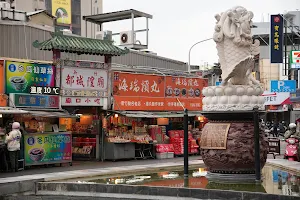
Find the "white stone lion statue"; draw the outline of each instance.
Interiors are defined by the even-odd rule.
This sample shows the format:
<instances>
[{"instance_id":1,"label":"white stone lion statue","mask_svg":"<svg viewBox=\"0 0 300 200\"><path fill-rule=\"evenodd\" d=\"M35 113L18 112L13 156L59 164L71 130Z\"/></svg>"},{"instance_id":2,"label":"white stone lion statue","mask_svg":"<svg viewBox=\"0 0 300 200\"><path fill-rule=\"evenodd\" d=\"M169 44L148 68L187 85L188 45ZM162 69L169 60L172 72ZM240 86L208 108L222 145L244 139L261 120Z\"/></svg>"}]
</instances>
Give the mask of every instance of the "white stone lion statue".
<instances>
[{"instance_id":1,"label":"white stone lion statue","mask_svg":"<svg viewBox=\"0 0 300 200\"><path fill-rule=\"evenodd\" d=\"M219 60L221 65L222 73L222 85L259 85L259 81L255 80L251 73L254 66L254 56L259 54L259 47L260 43L257 39L253 42L251 31L253 13L249 11L243 7L238 6L224 12L220 14L214 15L217 21L213 38L217 45Z\"/></svg>"}]
</instances>

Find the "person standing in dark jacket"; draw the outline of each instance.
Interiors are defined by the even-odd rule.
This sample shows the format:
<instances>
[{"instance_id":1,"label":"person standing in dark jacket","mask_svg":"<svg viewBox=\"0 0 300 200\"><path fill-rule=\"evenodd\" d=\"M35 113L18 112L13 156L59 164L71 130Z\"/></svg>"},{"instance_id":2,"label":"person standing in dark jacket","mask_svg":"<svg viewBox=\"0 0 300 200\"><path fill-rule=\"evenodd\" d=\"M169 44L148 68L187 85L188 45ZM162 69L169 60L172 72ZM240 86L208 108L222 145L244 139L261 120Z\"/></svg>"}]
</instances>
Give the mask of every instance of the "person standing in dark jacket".
<instances>
[{"instance_id":1,"label":"person standing in dark jacket","mask_svg":"<svg viewBox=\"0 0 300 200\"><path fill-rule=\"evenodd\" d=\"M278 133L278 129L277 131L278 127L278 123L276 120L273 125L273 135L274 137L278 137L279 136Z\"/></svg>"},{"instance_id":2,"label":"person standing in dark jacket","mask_svg":"<svg viewBox=\"0 0 300 200\"><path fill-rule=\"evenodd\" d=\"M2 171L6 172L8 169L8 165L6 159L6 151L5 138L5 134L1 129L0 132L0 171Z\"/></svg>"}]
</instances>

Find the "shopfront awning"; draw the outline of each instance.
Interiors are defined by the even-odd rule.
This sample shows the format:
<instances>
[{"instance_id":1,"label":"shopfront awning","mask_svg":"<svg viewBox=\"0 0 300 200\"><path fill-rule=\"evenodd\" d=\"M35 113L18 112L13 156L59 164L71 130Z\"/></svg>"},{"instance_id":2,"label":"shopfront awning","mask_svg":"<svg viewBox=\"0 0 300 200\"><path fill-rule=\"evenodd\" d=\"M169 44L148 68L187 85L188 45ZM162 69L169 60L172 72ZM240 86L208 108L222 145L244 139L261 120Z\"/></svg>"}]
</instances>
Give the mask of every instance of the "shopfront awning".
<instances>
[{"instance_id":1,"label":"shopfront awning","mask_svg":"<svg viewBox=\"0 0 300 200\"><path fill-rule=\"evenodd\" d=\"M69 114L67 111L63 110L56 110L46 109L44 110L27 110L28 113L26 114L29 114L33 116L40 117L57 118L77 118L77 116L75 115Z\"/></svg>"},{"instance_id":2,"label":"shopfront awning","mask_svg":"<svg viewBox=\"0 0 300 200\"><path fill-rule=\"evenodd\" d=\"M19 109L18 108L8 107L0 107L0 114L25 114L29 113L28 111Z\"/></svg>"},{"instance_id":3,"label":"shopfront awning","mask_svg":"<svg viewBox=\"0 0 300 200\"><path fill-rule=\"evenodd\" d=\"M118 113L121 115L123 115L128 117L137 118L177 118L184 117L184 112L153 112L135 111L122 111ZM193 111L189 112L188 113L189 117L199 116L203 116L202 115L200 111Z\"/></svg>"}]
</instances>

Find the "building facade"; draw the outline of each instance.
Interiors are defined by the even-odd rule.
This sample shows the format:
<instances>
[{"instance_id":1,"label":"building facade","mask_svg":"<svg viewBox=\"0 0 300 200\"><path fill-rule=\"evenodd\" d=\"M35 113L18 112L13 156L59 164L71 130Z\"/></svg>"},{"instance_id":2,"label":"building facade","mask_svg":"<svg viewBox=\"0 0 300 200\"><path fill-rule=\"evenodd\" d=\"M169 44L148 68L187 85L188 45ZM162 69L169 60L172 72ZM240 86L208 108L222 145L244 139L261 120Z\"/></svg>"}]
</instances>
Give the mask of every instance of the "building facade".
<instances>
[{"instance_id":1,"label":"building facade","mask_svg":"<svg viewBox=\"0 0 300 200\"><path fill-rule=\"evenodd\" d=\"M63 8L62 9L68 11L67 21L69 21L65 23L61 23L58 19L58 28L63 29L71 29L72 33L86 37L95 38L96 32L101 30L99 25L92 24L88 22L87 24L82 20L83 16L89 15L100 14L103 12L103 0L3 0L11 4L11 8L17 10L28 12L32 12L40 10L46 10L53 15L57 17L57 9Z\"/></svg>"},{"instance_id":2,"label":"building facade","mask_svg":"<svg viewBox=\"0 0 300 200\"><path fill-rule=\"evenodd\" d=\"M0 20L0 30L1 34L0 41L1 44L0 49L0 57L20 58L19 59L35 60L52 61L52 51L42 51L38 49L33 47L32 43L36 40L41 41L47 40L51 38L50 34L54 31L54 27L47 27L26 22L18 21L14 21ZM131 51L127 54L122 56L114 57L113 56L112 63L119 65L136 66L140 66L166 69L168 70L187 71L187 63L155 55L144 52L135 51ZM62 52L61 57L62 59L81 60L88 60L93 61L104 62L103 56L89 55L84 55L70 54Z\"/></svg>"},{"instance_id":3,"label":"building facade","mask_svg":"<svg viewBox=\"0 0 300 200\"><path fill-rule=\"evenodd\" d=\"M11 6L13 9L20 10L28 12L31 12L39 10L44 10L46 9L45 5L45 1L43 0L6 0L6 2L11 3Z\"/></svg>"}]
</instances>

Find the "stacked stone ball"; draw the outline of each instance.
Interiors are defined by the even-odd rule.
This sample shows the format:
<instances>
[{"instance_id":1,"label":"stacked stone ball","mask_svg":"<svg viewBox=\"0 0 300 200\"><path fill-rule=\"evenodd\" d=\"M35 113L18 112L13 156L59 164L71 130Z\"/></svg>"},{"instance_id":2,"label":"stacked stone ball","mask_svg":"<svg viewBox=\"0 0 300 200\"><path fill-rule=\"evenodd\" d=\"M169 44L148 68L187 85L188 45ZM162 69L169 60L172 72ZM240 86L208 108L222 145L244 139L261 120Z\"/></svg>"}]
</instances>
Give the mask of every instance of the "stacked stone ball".
<instances>
[{"instance_id":1,"label":"stacked stone ball","mask_svg":"<svg viewBox=\"0 0 300 200\"><path fill-rule=\"evenodd\" d=\"M256 105L260 106L264 104L264 98L265 97L261 96L263 92L262 88L260 86L244 85L233 85L231 86L213 86L204 88L202 92L205 97L204 97L202 101L203 103L204 109L212 105L218 105L222 106L231 105L249 105L256 106Z\"/></svg>"}]
</instances>

